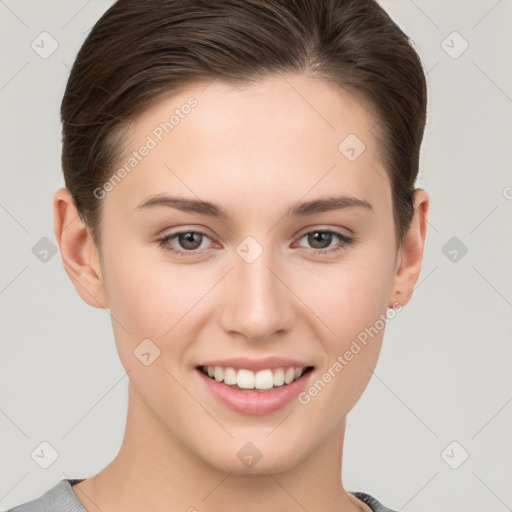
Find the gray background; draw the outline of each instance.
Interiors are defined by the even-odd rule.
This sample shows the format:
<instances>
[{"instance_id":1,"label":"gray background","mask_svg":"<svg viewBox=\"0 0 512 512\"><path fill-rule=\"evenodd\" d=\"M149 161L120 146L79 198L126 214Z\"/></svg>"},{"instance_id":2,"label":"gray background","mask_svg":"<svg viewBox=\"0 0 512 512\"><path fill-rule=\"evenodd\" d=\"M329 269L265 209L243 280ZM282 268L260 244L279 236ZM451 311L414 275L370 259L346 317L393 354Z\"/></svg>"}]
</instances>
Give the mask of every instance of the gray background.
<instances>
[{"instance_id":1,"label":"gray background","mask_svg":"<svg viewBox=\"0 0 512 512\"><path fill-rule=\"evenodd\" d=\"M512 75L510 65L512 0L493 1L387 0L380 3L413 40L428 72L430 103L418 185L428 191L431 201L424 265L413 299L387 328L380 360L368 388L348 417L343 474L346 489L366 491L393 509L408 511L512 511L512 388L511 384L512 240L511 220L512 206L511 139L512 131ZM108 312L87 306L76 293L61 264L59 254L43 253L53 240L51 201L54 190L61 186L59 107L71 63L88 30L112 2L103 0L73 1L0 0L1 67L0 72L1 131L0 136L1 185L0 212L2 235L0 294L2 317L0 372L0 507L4 510L42 494L62 478L83 478L99 471L116 455L122 439L127 403L127 377L117 356ZM30 456L45 440L59 453L56 461L45 470ZM45 30L58 42L57 50L44 59L30 45ZM462 459L466 450L470 456L455 470ZM45 39L45 50L51 49L51 39ZM470 45L460 56L465 41Z\"/></svg>"}]
</instances>

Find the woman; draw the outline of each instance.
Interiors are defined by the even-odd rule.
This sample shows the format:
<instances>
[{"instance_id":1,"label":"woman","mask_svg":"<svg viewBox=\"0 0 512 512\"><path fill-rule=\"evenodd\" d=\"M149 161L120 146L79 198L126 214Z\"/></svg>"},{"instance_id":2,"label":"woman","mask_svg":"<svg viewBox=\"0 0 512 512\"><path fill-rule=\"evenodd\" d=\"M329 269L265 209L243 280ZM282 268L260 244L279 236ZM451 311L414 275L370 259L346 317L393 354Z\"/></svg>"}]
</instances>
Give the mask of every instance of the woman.
<instances>
[{"instance_id":1,"label":"woman","mask_svg":"<svg viewBox=\"0 0 512 512\"><path fill-rule=\"evenodd\" d=\"M129 377L129 406L125 433L119 455L98 474L83 479L65 479L36 500L12 509L18 512L44 506L53 511L224 510L391 511L370 494L345 490L340 476L346 417L368 384L379 355L385 326L409 300L421 269L429 200L425 191L414 188L426 114L426 83L420 59L401 30L373 0L161 0L118 0L95 24L75 60L62 103L63 140L62 159L66 186L54 196L54 228L65 269L82 299L92 306L110 310L117 351Z\"/></svg>"}]
</instances>

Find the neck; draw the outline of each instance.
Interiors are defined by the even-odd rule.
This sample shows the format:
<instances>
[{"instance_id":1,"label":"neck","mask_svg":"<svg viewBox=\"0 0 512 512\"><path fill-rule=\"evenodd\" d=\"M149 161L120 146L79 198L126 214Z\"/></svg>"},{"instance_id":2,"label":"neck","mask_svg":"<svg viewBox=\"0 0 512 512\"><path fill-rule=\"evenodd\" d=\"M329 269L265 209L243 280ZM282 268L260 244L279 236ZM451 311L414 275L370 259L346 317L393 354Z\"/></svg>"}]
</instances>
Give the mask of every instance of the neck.
<instances>
[{"instance_id":1,"label":"neck","mask_svg":"<svg viewBox=\"0 0 512 512\"><path fill-rule=\"evenodd\" d=\"M73 490L88 512L117 511L129 512L143 510L181 510L191 512L204 512L220 510L227 512L238 511L242 502L245 512L254 512L264 510L279 510L285 512L331 512L354 512L371 510L343 489L341 478L342 453L345 428L345 423L316 450L291 468L285 471L248 474L223 471L212 466L192 452L169 433L146 407L130 386L128 412L125 432L121 448L116 458L99 473L74 486Z\"/></svg>"}]
</instances>

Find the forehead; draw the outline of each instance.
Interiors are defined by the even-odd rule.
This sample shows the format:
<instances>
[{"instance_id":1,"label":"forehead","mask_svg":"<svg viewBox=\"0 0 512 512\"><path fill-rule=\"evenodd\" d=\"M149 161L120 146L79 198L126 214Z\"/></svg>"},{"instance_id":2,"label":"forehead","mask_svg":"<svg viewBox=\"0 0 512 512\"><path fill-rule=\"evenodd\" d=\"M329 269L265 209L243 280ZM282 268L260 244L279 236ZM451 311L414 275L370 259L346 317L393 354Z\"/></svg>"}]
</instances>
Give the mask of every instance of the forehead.
<instances>
[{"instance_id":1,"label":"forehead","mask_svg":"<svg viewBox=\"0 0 512 512\"><path fill-rule=\"evenodd\" d=\"M135 206L149 194L178 192L207 199L214 193L216 202L237 197L249 200L272 201L289 196L287 203L299 200L304 195L327 195L335 188L340 192L360 196L371 202L384 202L388 195L381 192L389 187L387 175L379 158L377 144L374 136L375 120L360 102L337 87L324 81L300 75L290 75L268 78L252 84L237 87L216 80L208 84L197 84L161 99L134 122L128 138L129 151L120 158L119 167L128 163L129 175L113 192L118 195L123 189L127 201ZM133 151L145 154L134 161Z\"/></svg>"}]
</instances>

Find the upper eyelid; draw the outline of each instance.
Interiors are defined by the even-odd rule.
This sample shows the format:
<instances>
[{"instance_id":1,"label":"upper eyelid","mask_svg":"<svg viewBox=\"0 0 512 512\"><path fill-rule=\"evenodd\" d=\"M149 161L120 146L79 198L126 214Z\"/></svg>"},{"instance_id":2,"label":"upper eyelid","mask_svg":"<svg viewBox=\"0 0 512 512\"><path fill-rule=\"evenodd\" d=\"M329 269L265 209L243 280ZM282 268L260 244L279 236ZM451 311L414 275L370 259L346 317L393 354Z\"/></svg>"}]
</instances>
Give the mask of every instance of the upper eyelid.
<instances>
[{"instance_id":1,"label":"upper eyelid","mask_svg":"<svg viewBox=\"0 0 512 512\"><path fill-rule=\"evenodd\" d=\"M200 233L206 236L212 240L216 239L214 236L210 235L207 228L199 227L201 228L189 228L187 227L183 228L167 228L172 230L167 233L167 229L162 231L160 234L155 237L159 240L166 238L173 238L181 234L193 232L194 233Z\"/></svg>"},{"instance_id":2,"label":"upper eyelid","mask_svg":"<svg viewBox=\"0 0 512 512\"><path fill-rule=\"evenodd\" d=\"M347 228L336 227L338 228L323 226L320 227L308 227L303 230L299 230L295 236L300 236L301 237L312 232L330 232L348 237L352 237L353 233ZM344 234L343 229L350 232Z\"/></svg>"},{"instance_id":3,"label":"upper eyelid","mask_svg":"<svg viewBox=\"0 0 512 512\"><path fill-rule=\"evenodd\" d=\"M295 237L300 235L301 237L312 232L331 232L349 237L353 237L353 233L347 228L335 228L324 226L319 227L307 227L300 230L296 232L293 236ZM175 236L179 234L192 232L197 233L201 233L207 236L212 239L215 238L209 234L207 228L186 228L176 228L176 230L162 236L162 238L167 237L171 237ZM343 233L343 229L349 230L349 234Z\"/></svg>"}]
</instances>

